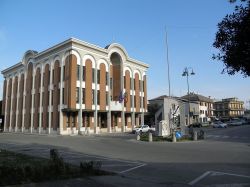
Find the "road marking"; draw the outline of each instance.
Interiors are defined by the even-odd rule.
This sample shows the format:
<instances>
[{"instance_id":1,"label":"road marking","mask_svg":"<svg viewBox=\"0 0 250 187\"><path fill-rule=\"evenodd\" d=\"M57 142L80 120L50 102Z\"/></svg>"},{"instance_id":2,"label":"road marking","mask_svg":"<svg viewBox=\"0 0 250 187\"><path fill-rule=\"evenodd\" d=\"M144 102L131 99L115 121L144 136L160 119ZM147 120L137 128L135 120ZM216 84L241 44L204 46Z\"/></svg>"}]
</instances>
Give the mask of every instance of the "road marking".
<instances>
[{"instance_id":1,"label":"road marking","mask_svg":"<svg viewBox=\"0 0 250 187\"><path fill-rule=\"evenodd\" d=\"M143 164L138 166L122 171L118 173L122 174L120 173L125 173L136 169L142 167L146 165L147 164Z\"/></svg>"},{"instance_id":2,"label":"road marking","mask_svg":"<svg viewBox=\"0 0 250 187\"><path fill-rule=\"evenodd\" d=\"M238 174L228 173L223 172L211 171L215 174L220 174L225 175L229 175L233 176L246 178L250 178L250 176L242 175Z\"/></svg>"},{"instance_id":3,"label":"road marking","mask_svg":"<svg viewBox=\"0 0 250 187\"><path fill-rule=\"evenodd\" d=\"M188 183L190 185L194 185L201 180L207 176L212 172L210 171L208 171L204 173L200 176Z\"/></svg>"},{"instance_id":4,"label":"road marking","mask_svg":"<svg viewBox=\"0 0 250 187\"><path fill-rule=\"evenodd\" d=\"M237 174L223 172L213 171L208 171L204 173L200 176L196 178L187 184L192 185L194 185L199 182L199 181L203 179L209 175L211 174L211 176L226 175L235 176L237 177L250 178L250 176Z\"/></svg>"}]
</instances>

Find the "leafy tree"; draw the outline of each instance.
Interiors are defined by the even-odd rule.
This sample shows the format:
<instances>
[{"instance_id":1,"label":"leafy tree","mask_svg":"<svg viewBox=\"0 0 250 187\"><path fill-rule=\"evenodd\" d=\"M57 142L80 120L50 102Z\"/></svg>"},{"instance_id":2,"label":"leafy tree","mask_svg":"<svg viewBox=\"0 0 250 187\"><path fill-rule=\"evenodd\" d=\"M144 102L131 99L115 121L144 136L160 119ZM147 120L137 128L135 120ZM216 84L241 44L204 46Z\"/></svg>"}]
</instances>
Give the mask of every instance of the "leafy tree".
<instances>
[{"instance_id":1,"label":"leafy tree","mask_svg":"<svg viewBox=\"0 0 250 187\"><path fill-rule=\"evenodd\" d=\"M241 73L245 77L250 76L250 0L241 0L241 4L235 6L235 10L232 14L226 15L224 19L218 24L218 30L216 34L215 42L212 45L220 51L218 54L214 54L213 57L214 60L218 60L223 62L225 66L222 73L228 73L229 75L233 75L237 72ZM233 3L237 0L230 0L231 3Z\"/></svg>"}]
</instances>

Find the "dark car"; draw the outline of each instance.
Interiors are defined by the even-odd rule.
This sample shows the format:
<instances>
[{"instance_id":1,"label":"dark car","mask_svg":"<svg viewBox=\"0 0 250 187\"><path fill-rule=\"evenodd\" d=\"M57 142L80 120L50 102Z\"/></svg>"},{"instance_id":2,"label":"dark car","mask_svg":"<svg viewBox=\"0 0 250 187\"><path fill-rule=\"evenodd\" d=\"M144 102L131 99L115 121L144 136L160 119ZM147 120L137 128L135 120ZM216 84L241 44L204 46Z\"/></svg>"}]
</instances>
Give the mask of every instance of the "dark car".
<instances>
[{"instance_id":1,"label":"dark car","mask_svg":"<svg viewBox=\"0 0 250 187\"><path fill-rule=\"evenodd\" d=\"M202 124L197 122L198 123L193 123L188 126L190 128L191 127L195 127L193 128L198 127L198 128L202 127Z\"/></svg>"}]
</instances>

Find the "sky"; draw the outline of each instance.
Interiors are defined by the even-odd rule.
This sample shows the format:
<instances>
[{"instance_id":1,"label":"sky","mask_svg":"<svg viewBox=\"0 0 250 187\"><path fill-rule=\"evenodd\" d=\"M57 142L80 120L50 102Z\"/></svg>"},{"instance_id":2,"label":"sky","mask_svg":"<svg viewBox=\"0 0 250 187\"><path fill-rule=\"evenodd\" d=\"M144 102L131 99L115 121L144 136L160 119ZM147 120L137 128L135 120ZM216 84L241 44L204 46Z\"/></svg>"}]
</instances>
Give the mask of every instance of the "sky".
<instances>
[{"instance_id":1,"label":"sky","mask_svg":"<svg viewBox=\"0 0 250 187\"><path fill-rule=\"evenodd\" d=\"M240 74L230 76L226 74L221 74L224 66L222 62L212 61L212 55L218 52L212 45L214 41L217 30L217 25L223 18L227 14L233 12L235 4L231 4L226 0L116 0L0 0L0 71L20 62L25 52L30 49L38 51L42 51L67 39L73 37L103 47L114 42L121 44L126 50L130 57L146 63L150 66L147 73L148 77L148 100L164 94L168 94L166 35L167 32L169 53L170 71L171 95L178 96L184 96L187 92L187 86L186 77L182 77L183 69L187 67L195 72L195 75L189 77L190 91L206 96L211 96L211 98L220 99L231 97L236 97L245 102L250 100L250 77L245 78ZM1 74L0 79L0 100L2 97L3 77ZM245 106L249 108L249 102Z\"/></svg>"}]
</instances>

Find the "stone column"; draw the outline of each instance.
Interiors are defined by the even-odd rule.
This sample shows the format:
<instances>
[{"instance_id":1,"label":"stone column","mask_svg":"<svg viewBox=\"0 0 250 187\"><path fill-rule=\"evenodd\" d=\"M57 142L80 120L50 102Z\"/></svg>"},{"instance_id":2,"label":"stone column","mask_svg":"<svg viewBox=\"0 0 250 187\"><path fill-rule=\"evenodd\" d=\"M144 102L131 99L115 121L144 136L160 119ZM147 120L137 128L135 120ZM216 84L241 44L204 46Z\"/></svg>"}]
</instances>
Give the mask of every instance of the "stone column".
<instances>
[{"instance_id":1,"label":"stone column","mask_svg":"<svg viewBox=\"0 0 250 187\"><path fill-rule=\"evenodd\" d=\"M16 133L18 129L17 128L18 117L19 111L18 110L19 104L19 100L20 94L19 93L20 85L21 73L19 73L18 78L18 85L16 97L17 97L16 100L17 98L16 111L16 120L15 125L16 123L15 127L15 131Z\"/></svg>"},{"instance_id":2,"label":"stone column","mask_svg":"<svg viewBox=\"0 0 250 187\"><path fill-rule=\"evenodd\" d=\"M141 84L140 85L140 92L141 92L140 96L141 94L140 99L142 101L140 101L142 105L140 106L140 110L142 110L141 117L141 124L144 124L144 100L143 99L144 95L144 91L142 91L143 89L143 84L145 83ZM143 81L143 76L141 77L142 81L141 79L140 82Z\"/></svg>"},{"instance_id":3,"label":"stone column","mask_svg":"<svg viewBox=\"0 0 250 187\"><path fill-rule=\"evenodd\" d=\"M135 115L134 100L135 91L134 86L135 86L134 83L134 75L132 72L132 79L133 81L131 83L132 87L131 85L132 89L132 98L131 102L132 110L132 117L131 122L132 130L134 130L135 126Z\"/></svg>"},{"instance_id":4,"label":"stone column","mask_svg":"<svg viewBox=\"0 0 250 187\"><path fill-rule=\"evenodd\" d=\"M27 71L24 73L24 86L23 101L23 111L22 109L23 113L22 116L23 114L22 119L22 132L24 132L24 120L26 109L25 109L26 95L26 85Z\"/></svg>"},{"instance_id":5,"label":"stone column","mask_svg":"<svg viewBox=\"0 0 250 187\"><path fill-rule=\"evenodd\" d=\"M40 102L38 103L40 103L39 110L39 134L41 133L42 127L42 119L43 105L42 106L43 100L42 101L43 96L42 98L43 94L43 87L44 89L43 84L43 79L44 69L44 65L42 65L41 70L41 74L40 85L40 89L39 87L40 91L40 99L39 97Z\"/></svg>"},{"instance_id":6,"label":"stone column","mask_svg":"<svg viewBox=\"0 0 250 187\"><path fill-rule=\"evenodd\" d=\"M9 131L10 133L13 129L12 128L12 106L14 102L13 101L13 89L15 81L15 76L13 76L12 79L11 95L10 99L11 103L10 107L10 111L9 126Z\"/></svg>"},{"instance_id":7,"label":"stone column","mask_svg":"<svg viewBox=\"0 0 250 187\"><path fill-rule=\"evenodd\" d=\"M76 60L78 61L79 59L80 63L80 78L79 82L80 81L79 96L79 103L80 109L78 113L78 134L80 134L80 132L82 125L82 98L83 100L82 95L82 86L83 74L82 69L83 71L83 63L81 58Z\"/></svg>"},{"instance_id":8,"label":"stone column","mask_svg":"<svg viewBox=\"0 0 250 187\"><path fill-rule=\"evenodd\" d=\"M33 68L32 84L31 97L32 97L31 100L32 98L31 103L31 124L30 131L32 134L33 130L33 125L34 111L34 102L35 90L34 89L35 77L36 71L35 73L35 68Z\"/></svg>"},{"instance_id":9,"label":"stone column","mask_svg":"<svg viewBox=\"0 0 250 187\"><path fill-rule=\"evenodd\" d=\"M4 115L5 113L4 120L4 132L8 131L7 130L6 125L7 111L7 106L8 98L7 100L8 96L8 93L9 79L6 78L6 92L5 96L6 94L5 101L5 108Z\"/></svg>"},{"instance_id":10,"label":"stone column","mask_svg":"<svg viewBox=\"0 0 250 187\"><path fill-rule=\"evenodd\" d=\"M52 133L51 132L51 112L53 111L52 108L52 92L53 88L52 84L53 84L52 80L53 76L52 78L53 74L53 63L51 60L50 65L50 73L49 88L49 110L48 108L49 114L49 121L48 134Z\"/></svg>"},{"instance_id":11,"label":"stone column","mask_svg":"<svg viewBox=\"0 0 250 187\"><path fill-rule=\"evenodd\" d=\"M94 103L95 107L94 116L94 133L97 134L98 134L98 121L97 116L98 118L97 103L97 64L96 62L94 71L94 76L95 80L94 81L95 85L94 94Z\"/></svg>"},{"instance_id":12,"label":"stone column","mask_svg":"<svg viewBox=\"0 0 250 187\"><path fill-rule=\"evenodd\" d=\"M111 108L110 103L111 105L110 90L111 90L110 85L110 66L109 64L108 71L108 79L107 77L108 83L108 99L107 103L108 101L108 106L107 119L107 123L108 129L107 129L110 134L112 132L111 123Z\"/></svg>"},{"instance_id":13,"label":"stone column","mask_svg":"<svg viewBox=\"0 0 250 187\"><path fill-rule=\"evenodd\" d=\"M60 103L59 107L60 105L59 118L59 134L62 134L63 132L63 115L62 111L63 107L63 93L64 79L63 81L64 73L65 73L64 70L64 62L62 58L61 62L60 75L60 84L59 82L60 86Z\"/></svg>"}]
</instances>

